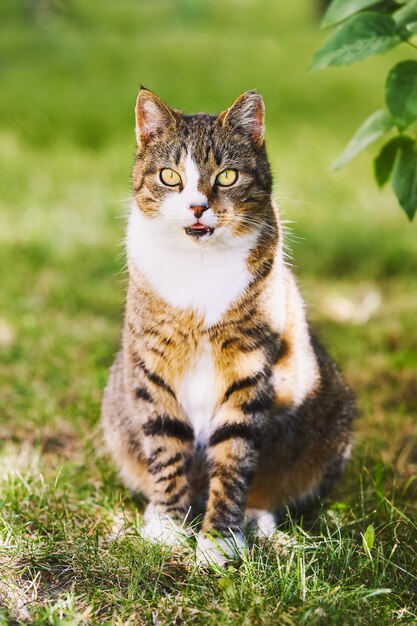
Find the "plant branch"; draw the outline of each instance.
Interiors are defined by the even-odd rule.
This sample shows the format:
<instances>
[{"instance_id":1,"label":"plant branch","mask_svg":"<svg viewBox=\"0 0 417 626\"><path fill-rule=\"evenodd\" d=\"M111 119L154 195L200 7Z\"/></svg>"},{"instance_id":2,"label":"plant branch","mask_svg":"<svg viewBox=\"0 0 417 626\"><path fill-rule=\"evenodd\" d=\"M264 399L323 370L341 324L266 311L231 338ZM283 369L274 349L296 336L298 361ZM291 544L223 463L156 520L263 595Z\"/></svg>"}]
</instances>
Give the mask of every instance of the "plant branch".
<instances>
[{"instance_id":1,"label":"plant branch","mask_svg":"<svg viewBox=\"0 0 417 626\"><path fill-rule=\"evenodd\" d=\"M405 44L406 42L407 44L415 49L417 49L417 45L416 45L412 43L408 40L404 40Z\"/></svg>"}]
</instances>

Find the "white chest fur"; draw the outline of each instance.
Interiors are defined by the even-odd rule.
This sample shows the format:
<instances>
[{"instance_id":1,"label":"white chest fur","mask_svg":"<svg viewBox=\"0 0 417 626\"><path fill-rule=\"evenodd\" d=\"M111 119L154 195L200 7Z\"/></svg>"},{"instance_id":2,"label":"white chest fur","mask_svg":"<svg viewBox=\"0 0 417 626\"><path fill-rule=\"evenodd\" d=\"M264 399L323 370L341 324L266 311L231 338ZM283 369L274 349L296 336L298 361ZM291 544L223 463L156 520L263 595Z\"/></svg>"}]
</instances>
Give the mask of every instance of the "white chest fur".
<instances>
[{"instance_id":1,"label":"white chest fur","mask_svg":"<svg viewBox=\"0 0 417 626\"><path fill-rule=\"evenodd\" d=\"M189 241L182 228L176 228L162 220L150 218L142 214L134 203L130 216L127 233L127 245L128 253L138 269L144 274L158 293L170 304L181 309L191 308L203 315L207 327L216 324L233 302L240 296L251 280L251 275L247 267L246 260L256 241L256 234L235 238L224 228L213 234L212 241L204 242Z\"/></svg>"},{"instance_id":2,"label":"white chest fur","mask_svg":"<svg viewBox=\"0 0 417 626\"><path fill-rule=\"evenodd\" d=\"M197 361L193 363L185 374L181 382L178 392L178 400L193 427L194 431L195 441L197 445L206 443L209 437L210 423L215 411L217 402L215 368L214 362L210 345L206 340L202 345Z\"/></svg>"}]
</instances>

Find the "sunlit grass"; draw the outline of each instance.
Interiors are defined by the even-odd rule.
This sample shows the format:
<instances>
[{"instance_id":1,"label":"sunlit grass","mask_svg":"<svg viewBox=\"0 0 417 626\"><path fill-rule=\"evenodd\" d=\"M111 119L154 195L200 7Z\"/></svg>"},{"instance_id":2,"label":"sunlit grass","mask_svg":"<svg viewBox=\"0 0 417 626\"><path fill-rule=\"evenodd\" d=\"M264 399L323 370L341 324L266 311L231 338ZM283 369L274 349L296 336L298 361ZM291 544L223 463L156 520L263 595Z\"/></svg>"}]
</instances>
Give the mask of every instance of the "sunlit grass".
<instances>
[{"instance_id":1,"label":"sunlit grass","mask_svg":"<svg viewBox=\"0 0 417 626\"><path fill-rule=\"evenodd\" d=\"M1 521L0 562L2 566L0 592L5 600L4 619L22 619L30 614L35 624L52 623L91 623L104 623L112 619L117 623L150 623L157 619L160 623L223 624L283 623L348 624L410 623L413 616L413 591L417 578L415 572L415 523L395 503L395 490L387 498L382 487L382 468L355 478L356 498L325 507L313 525L288 522L284 529L292 541L273 540L254 543L238 568L216 574L200 570L195 566L192 546L176 552L146 543L139 536L140 519L104 467L85 461L80 468L85 481L82 487L77 477L77 454L73 468L44 476L48 455L41 462L39 451L27 445L23 452L10 445L3 451L11 460L8 470L2 467L0 493L7 510ZM113 530L116 517L119 531Z\"/></svg>"}]
</instances>

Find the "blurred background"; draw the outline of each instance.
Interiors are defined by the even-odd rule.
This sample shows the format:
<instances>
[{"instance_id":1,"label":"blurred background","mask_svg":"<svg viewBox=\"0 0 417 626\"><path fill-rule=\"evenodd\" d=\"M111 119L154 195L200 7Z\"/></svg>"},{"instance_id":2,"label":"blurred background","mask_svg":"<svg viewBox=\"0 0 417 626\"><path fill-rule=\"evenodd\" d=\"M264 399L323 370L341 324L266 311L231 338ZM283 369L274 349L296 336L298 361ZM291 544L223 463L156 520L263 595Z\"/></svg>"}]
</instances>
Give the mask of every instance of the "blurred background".
<instances>
[{"instance_id":1,"label":"blurred background","mask_svg":"<svg viewBox=\"0 0 417 626\"><path fill-rule=\"evenodd\" d=\"M308 73L310 58L328 34L319 30L319 1L235 0L2 0L0 7L0 317L1 389L0 439L4 449L30 440L54 464L55 454L74 459L74 449L95 430L99 415L100 397L119 338L126 282L122 243L134 148L134 103L141 82L172 106L188 112L221 112L243 91L255 88L264 95L267 115L267 144L275 180L275 193L288 226L287 243L312 319L321 338L343 368L358 397L360 415L356 427L356 462L370 472L380 462L404 483L417 471L416 419L417 407L417 240L417 220L410 225L389 189L380 192L373 181L371 154L365 153L339 173L329 173L329 166L365 117L383 104L383 84L388 68L403 56L400 50L348 68Z\"/></svg>"}]
</instances>

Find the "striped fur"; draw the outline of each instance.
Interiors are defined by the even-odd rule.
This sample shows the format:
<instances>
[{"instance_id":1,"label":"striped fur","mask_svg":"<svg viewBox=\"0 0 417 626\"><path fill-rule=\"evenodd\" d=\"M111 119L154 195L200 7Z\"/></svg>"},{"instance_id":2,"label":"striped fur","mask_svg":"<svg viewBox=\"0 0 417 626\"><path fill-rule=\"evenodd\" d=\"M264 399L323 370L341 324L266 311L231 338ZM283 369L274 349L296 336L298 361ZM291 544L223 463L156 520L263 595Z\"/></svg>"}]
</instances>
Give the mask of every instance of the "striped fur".
<instances>
[{"instance_id":1,"label":"striped fur","mask_svg":"<svg viewBox=\"0 0 417 626\"><path fill-rule=\"evenodd\" d=\"M312 336L305 317L304 306L293 275L282 259L282 233L278 212L271 198L271 177L263 139L263 102L256 92L244 93L229 109L217 117L204 114L185 116L171 109L148 90L140 90L137 106L137 152L133 174L134 201L127 236L129 279L122 343L103 398L102 420L108 446L129 489L143 494L151 501L146 516L145 536L175 540L167 526L182 523L192 503L202 498L206 502L201 544L215 531L227 536L240 532L246 508L275 512L287 504L297 504L322 494L341 471L348 456L353 406L351 395L330 358ZM229 188L220 188L215 177L228 167L238 171L237 182ZM169 167L179 174L182 182L174 189L163 185L159 171ZM199 218L205 229L201 237L190 236L189 229L196 220L193 207L195 201L205 208Z\"/></svg>"}]
</instances>

